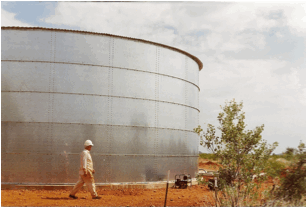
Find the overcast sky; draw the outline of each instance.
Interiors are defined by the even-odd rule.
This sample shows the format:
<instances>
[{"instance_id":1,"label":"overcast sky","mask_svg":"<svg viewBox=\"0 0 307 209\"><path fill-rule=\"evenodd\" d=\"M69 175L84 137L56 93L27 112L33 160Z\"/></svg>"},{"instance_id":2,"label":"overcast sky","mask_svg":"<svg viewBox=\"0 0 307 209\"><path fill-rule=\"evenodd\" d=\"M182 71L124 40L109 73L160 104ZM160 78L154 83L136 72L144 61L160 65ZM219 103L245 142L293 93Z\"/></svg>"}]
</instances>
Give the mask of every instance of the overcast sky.
<instances>
[{"instance_id":1,"label":"overcast sky","mask_svg":"<svg viewBox=\"0 0 307 209\"><path fill-rule=\"evenodd\" d=\"M188 52L197 57L203 62L204 66L200 73L199 81L200 85L200 124L204 128L204 123L210 123L218 127L217 116L221 110L219 106L234 98L239 102L243 100L246 117L247 128L252 129L264 123L263 138L270 143L276 141L280 144L274 153L281 153L288 147L297 147L300 141L306 142L306 6L305 1L274 2L270 3L263 1L233 3L229 2L67 2L9 2L1 1L1 26L34 26L81 30L105 33L144 39L172 46Z\"/></svg>"}]
</instances>

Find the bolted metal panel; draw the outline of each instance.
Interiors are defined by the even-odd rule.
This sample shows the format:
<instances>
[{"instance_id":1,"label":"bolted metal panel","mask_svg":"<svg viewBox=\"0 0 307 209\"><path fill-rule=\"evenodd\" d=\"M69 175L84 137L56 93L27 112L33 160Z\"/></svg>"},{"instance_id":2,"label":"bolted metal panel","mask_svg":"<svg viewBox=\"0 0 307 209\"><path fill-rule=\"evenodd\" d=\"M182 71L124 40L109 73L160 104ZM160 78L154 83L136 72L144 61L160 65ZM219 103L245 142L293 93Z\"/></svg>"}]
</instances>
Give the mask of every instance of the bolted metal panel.
<instances>
[{"instance_id":1,"label":"bolted metal panel","mask_svg":"<svg viewBox=\"0 0 307 209\"><path fill-rule=\"evenodd\" d=\"M111 149L112 150L110 150L112 154L129 155L139 155L154 154L154 148L153 150L155 137L155 129L153 128L132 126L114 126L112 131Z\"/></svg>"},{"instance_id":2,"label":"bolted metal panel","mask_svg":"<svg viewBox=\"0 0 307 209\"><path fill-rule=\"evenodd\" d=\"M151 99L154 100L155 98L155 76L157 75L150 73L146 72L142 72L124 69L121 69L113 68L113 92L112 92L114 96L130 97L135 98Z\"/></svg>"},{"instance_id":3,"label":"bolted metal panel","mask_svg":"<svg viewBox=\"0 0 307 209\"><path fill-rule=\"evenodd\" d=\"M153 169L154 162L154 158L149 156L140 156L142 157L134 156L113 156L110 158L111 162L111 169L112 171L110 177L108 181L113 182L137 182L156 181L155 176L154 167Z\"/></svg>"},{"instance_id":4,"label":"bolted metal panel","mask_svg":"<svg viewBox=\"0 0 307 209\"><path fill-rule=\"evenodd\" d=\"M198 122L197 118L199 113L197 110L190 108L186 107L187 114L186 119L186 126L185 128L190 131L194 131L192 130L198 126Z\"/></svg>"},{"instance_id":5,"label":"bolted metal panel","mask_svg":"<svg viewBox=\"0 0 307 209\"><path fill-rule=\"evenodd\" d=\"M112 46L114 51L113 64L113 66L123 68L135 69L150 72L155 72L156 60L156 46L154 45L149 45L141 42L129 40L127 40L119 38L114 38L114 45Z\"/></svg>"},{"instance_id":6,"label":"bolted metal panel","mask_svg":"<svg viewBox=\"0 0 307 209\"><path fill-rule=\"evenodd\" d=\"M197 64L196 62L192 60L187 57L186 62L187 60L186 66L187 64L188 72L190 72L186 74L186 79L192 83L196 84L198 87L199 83L199 74L197 70L198 65Z\"/></svg>"},{"instance_id":7,"label":"bolted metal panel","mask_svg":"<svg viewBox=\"0 0 307 209\"><path fill-rule=\"evenodd\" d=\"M189 83L186 83L185 90L186 88L186 99L185 104L187 105L198 109L199 108L198 105L199 105L198 102L198 98L199 92L197 88L193 85Z\"/></svg>"},{"instance_id":8,"label":"bolted metal panel","mask_svg":"<svg viewBox=\"0 0 307 209\"><path fill-rule=\"evenodd\" d=\"M80 156L77 154L72 155L41 154L32 153L24 155L22 154L4 154L4 158L2 160L2 168L8 167L11 169L2 169L1 176L2 183L6 183L43 184L75 183L78 179L78 173L80 165ZM95 170L97 168L99 171L101 166L96 166L94 161Z\"/></svg>"},{"instance_id":9,"label":"bolted metal panel","mask_svg":"<svg viewBox=\"0 0 307 209\"><path fill-rule=\"evenodd\" d=\"M91 139L94 144L92 155L96 172L95 179L96 183L125 182L136 182L166 180L166 172L171 169L171 179L175 174L188 172L192 175L197 170L198 136L191 130L198 125L198 88L196 80L198 79L198 67L190 57L178 50L174 50L159 44L100 34L79 33L71 31L36 29L2 29L2 93L1 97L2 125L1 133L2 183L75 183L78 178L80 152L83 150L83 144L86 139Z\"/></svg>"},{"instance_id":10,"label":"bolted metal panel","mask_svg":"<svg viewBox=\"0 0 307 209\"><path fill-rule=\"evenodd\" d=\"M189 155L193 155L197 156L198 154L199 137L198 136L196 133L192 132L188 132L187 135L187 141L188 151Z\"/></svg>"},{"instance_id":11,"label":"bolted metal panel","mask_svg":"<svg viewBox=\"0 0 307 209\"><path fill-rule=\"evenodd\" d=\"M110 37L104 36L100 36L92 34L91 35L87 35L75 33L58 32L54 32L55 46L56 50L55 55L55 61L59 62L78 63L82 63L98 65L102 65L109 66L109 55L111 52L109 47Z\"/></svg>"},{"instance_id":12,"label":"bolted metal panel","mask_svg":"<svg viewBox=\"0 0 307 209\"><path fill-rule=\"evenodd\" d=\"M48 123L14 122L2 122L2 137L8 140L1 142L5 152L10 153L17 153L60 154L70 154L74 153L79 155L83 149L84 139L90 138L93 142L95 146L92 152L107 153L107 147L106 145L107 141L106 137L107 133L107 125L78 124L66 124Z\"/></svg>"},{"instance_id":13,"label":"bolted metal panel","mask_svg":"<svg viewBox=\"0 0 307 209\"><path fill-rule=\"evenodd\" d=\"M155 102L146 100L133 99L127 98L115 98L117 97L113 98L112 113L112 124L116 125L117 124L121 125L138 126L143 126L154 127L155 125Z\"/></svg>"},{"instance_id":14,"label":"bolted metal panel","mask_svg":"<svg viewBox=\"0 0 307 209\"><path fill-rule=\"evenodd\" d=\"M178 153L183 154L189 153L188 150L187 142L185 138L185 131L178 130L160 129L159 130L158 149L157 153L164 155L178 155Z\"/></svg>"},{"instance_id":15,"label":"bolted metal panel","mask_svg":"<svg viewBox=\"0 0 307 209\"><path fill-rule=\"evenodd\" d=\"M55 69L53 77L54 87L53 92L71 93L86 94L103 95L107 95L108 91L108 83L109 85L108 79L106 75L108 72L108 68L104 67L92 66L77 65L65 64L55 64ZM96 76L91 76L94 74Z\"/></svg>"},{"instance_id":16,"label":"bolted metal panel","mask_svg":"<svg viewBox=\"0 0 307 209\"><path fill-rule=\"evenodd\" d=\"M159 106L159 113L158 111L159 122L158 127L166 128L179 129L185 129L185 113L184 115L185 110L185 106L178 105L166 103L160 103Z\"/></svg>"},{"instance_id":17,"label":"bolted metal panel","mask_svg":"<svg viewBox=\"0 0 307 209\"><path fill-rule=\"evenodd\" d=\"M2 61L1 66L2 67L1 72L2 77L1 80L1 91L37 91L48 92L49 88L49 82L49 75L45 69L50 69L50 63L44 63L22 62L15 61L13 62ZM32 82L35 80L37 82Z\"/></svg>"},{"instance_id":18,"label":"bolted metal panel","mask_svg":"<svg viewBox=\"0 0 307 209\"><path fill-rule=\"evenodd\" d=\"M159 99L163 101L167 101L181 104L185 104L185 98L181 95L184 95L185 89L185 82L181 80L166 76L160 76L159 79L159 90L160 88L159 95ZM166 92L165 89L168 89Z\"/></svg>"},{"instance_id":19,"label":"bolted metal panel","mask_svg":"<svg viewBox=\"0 0 307 209\"><path fill-rule=\"evenodd\" d=\"M24 91L45 92L49 92L50 88L50 83L52 80L53 88L53 92L70 93L88 94L107 95L108 81L106 74L109 68L103 67L66 64L58 63L30 62L8 61L2 61L2 91ZM50 73L49 73L51 65L54 65L54 72L51 79ZM95 77L91 75L95 73Z\"/></svg>"},{"instance_id":20,"label":"bolted metal panel","mask_svg":"<svg viewBox=\"0 0 307 209\"><path fill-rule=\"evenodd\" d=\"M64 94L53 94L50 99L50 94L46 93L16 92L2 92L2 100L6 101L2 103L2 121L38 122L46 122L69 123L105 124L107 124L108 105L107 101L107 97L94 96L88 95Z\"/></svg>"},{"instance_id":21,"label":"bolted metal panel","mask_svg":"<svg viewBox=\"0 0 307 209\"><path fill-rule=\"evenodd\" d=\"M107 124L108 106L107 97L87 95L63 94L53 94L53 106L51 114L52 114L52 122L63 123L75 123L96 124Z\"/></svg>"},{"instance_id":22,"label":"bolted metal panel","mask_svg":"<svg viewBox=\"0 0 307 209\"><path fill-rule=\"evenodd\" d=\"M51 34L50 31L35 31L27 30L29 31L9 30L1 30L1 60L19 60L42 61L50 61L50 57L52 50Z\"/></svg>"},{"instance_id":23,"label":"bolted metal panel","mask_svg":"<svg viewBox=\"0 0 307 209\"><path fill-rule=\"evenodd\" d=\"M183 79L185 79L185 55L178 53L172 50L160 47L159 59L160 67L159 73L169 75Z\"/></svg>"},{"instance_id":24,"label":"bolted metal panel","mask_svg":"<svg viewBox=\"0 0 307 209\"><path fill-rule=\"evenodd\" d=\"M32 122L48 122L49 120L48 108L50 104L49 101L49 94L44 93L40 93L20 92L1 92L1 121Z\"/></svg>"}]
</instances>

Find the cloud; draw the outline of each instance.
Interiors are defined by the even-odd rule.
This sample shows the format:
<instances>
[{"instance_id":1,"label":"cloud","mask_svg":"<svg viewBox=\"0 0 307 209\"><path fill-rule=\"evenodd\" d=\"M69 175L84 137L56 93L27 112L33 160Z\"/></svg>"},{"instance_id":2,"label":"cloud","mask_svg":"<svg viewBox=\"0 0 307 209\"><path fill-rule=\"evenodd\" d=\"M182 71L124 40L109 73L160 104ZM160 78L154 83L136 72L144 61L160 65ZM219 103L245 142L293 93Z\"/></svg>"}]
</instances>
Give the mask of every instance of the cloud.
<instances>
[{"instance_id":1,"label":"cloud","mask_svg":"<svg viewBox=\"0 0 307 209\"><path fill-rule=\"evenodd\" d=\"M287 145L289 139L298 140L305 140L306 135L305 132L306 123L305 119L306 111L306 93L305 86L301 84L303 78L299 77L299 72L305 69L291 67L291 63L283 60L273 59L244 60L232 59L223 57L217 58L207 57L202 54L203 60L206 60L206 70L200 73L200 87L201 91L200 96L200 123L211 123L218 125L216 117L221 110L219 106L224 104L225 100L229 101L234 98L238 102L243 101L246 114L246 122L248 125L247 129L252 129L258 125L265 124L264 138L270 142L279 141L280 145L279 151L281 152ZM281 74L277 72L285 69L289 69Z\"/></svg>"},{"instance_id":2,"label":"cloud","mask_svg":"<svg viewBox=\"0 0 307 209\"><path fill-rule=\"evenodd\" d=\"M239 51L245 49L254 49L263 48L266 44L263 32L269 31L269 29L279 27L288 26L294 34L300 36L304 34L305 28L305 15L304 4L278 3L231 3L209 2L176 2L170 3L158 2L59 2L53 15L43 19L46 23L50 23L60 25L78 26L82 30L86 30L135 37L175 46L181 46L184 51L192 45L198 45L202 44L202 49L218 49L219 54L228 51ZM191 36L196 37L201 36L200 40L197 37L191 45ZM205 44L201 43L205 40Z\"/></svg>"},{"instance_id":3,"label":"cloud","mask_svg":"<svg viewBox=\"0 0 307 209\"><path fill-rule=\"evenodd\" d=\"M277 59L257 60L237 60L224 58L218 62L214 60L207 60L206 65L206 72L200 74L200 80L204 81L200 83L200 88L205 91L208 91L208 97L219 97L214 93L217 89L220 91L228 91L232 92L229 96L235 98L248 100L246 102L257 103L268 102L277 106L275 108L283 107L289 103L289 106L298 104L304 106L306 105L304 93L303 92L305 88L301 83L302 78L299 77L298 71L303 70L303 69L290 68L286 73L278 74L277 72L291 66L289 62ZM281 103L284 94L292 98L290 101Z\"/></svg>"},{"instance_id":4,"label":"cloud","mask_svg":"<svg viewBox=\"0 0 307 209\"><path fill-rule=\"evenodd\" d=\"M290 28L292 33L304 37L302 36L306 36L306 3L304 2L299 2L301 3L295 2L294 2L284 7L284 14L286 21L287 26Z\"/></svg>"},{"instance_id":5,"label":"cloud","mask_svg":"<svg viewBox=\"0 0 307 209\"><path fill-rule=\"evenodd\" d=\"M3 9L1 9L1 26L18 26L31 27L33 26L29 24L16 19L15 16L17 15L13 13L11 13Z\"/></svg>"},{"instance_id":6,"label":"cloud","mask_svg":"<svg viewBox=\"0 0 307 209\"><path fill-rule=\"evenodd\" d=\"M279 31L275 33L275 36L278 38L283 38L285 36L280 32Z\"/></svg>"},{"instance_id":7,"label":"cloud","mask_svg":"<svg viewBox=\"0 0 307 209\"><path fill-rule=\"evenodd\" d=\"M146 39L162 42L171 42L175 39L174 35L174 30L166 27L167 26L166 22L168 18L172 18L164 12L170 10L170 4L164 3L157 3L153 4L147 3L119 3L115 2L111 3L103 3L105 2L95 3L59 2L54 15L44 19L48 23L63 25L75 26L78 25L82 30L86 30L120 35Z\"/></svg>"}]
</instances>

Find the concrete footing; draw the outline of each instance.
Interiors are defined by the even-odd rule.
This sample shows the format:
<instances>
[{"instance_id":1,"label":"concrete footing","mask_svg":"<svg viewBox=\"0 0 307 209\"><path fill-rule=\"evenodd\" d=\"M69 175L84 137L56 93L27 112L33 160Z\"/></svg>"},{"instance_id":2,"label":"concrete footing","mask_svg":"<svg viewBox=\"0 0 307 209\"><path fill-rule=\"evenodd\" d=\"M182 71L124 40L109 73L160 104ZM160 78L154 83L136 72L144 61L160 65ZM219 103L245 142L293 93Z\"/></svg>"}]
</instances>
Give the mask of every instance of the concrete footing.
<instances>
[{"instance_id":1,"label":"concrete footing","mask_svg":"<svg viewBox=\"0 0 307 209\"><path fill-rule=\"evenodd\" d=\"M118 183L104 184L96 183L96 189L108 189L112 190L121 189L153 189L166 188L166 183L168 182L148 182L144 183ZM62 185L64 184L54 185L38 185L30 184L32 185L20 184L1 184L1 190L22 190L20 189L27 190L71 190L74 186L74 184L69 184ZM195 180L192 180L192 185L196 185L199 183ZM174 182L170 182L168 187L172 187L174 184ZM81 190L87 190L85 184Z\"/></svg>"}]
</instances>

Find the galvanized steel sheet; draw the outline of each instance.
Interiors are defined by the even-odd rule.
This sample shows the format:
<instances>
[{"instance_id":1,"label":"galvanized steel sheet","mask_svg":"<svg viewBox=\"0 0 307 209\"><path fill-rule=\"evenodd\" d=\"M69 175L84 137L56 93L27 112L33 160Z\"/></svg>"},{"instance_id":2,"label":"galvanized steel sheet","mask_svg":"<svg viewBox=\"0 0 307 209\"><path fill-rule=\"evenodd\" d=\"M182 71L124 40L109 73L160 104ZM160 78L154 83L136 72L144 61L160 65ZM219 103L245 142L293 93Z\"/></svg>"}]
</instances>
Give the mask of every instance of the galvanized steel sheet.
<instances>
[{"instance_id":1,"label":"galvanized steel sheet","mask_svg":"<svg viewBox=\"0 0 307 209\"><path fill-rule=\"evenodd\" d=\"M187 62L186 65L188 73L186 73L186 80L190 81L192 83L196 84L198 87L199 83L199 73L197 68L198 66L196 62L194 60L187 58L186 61Z\"/></svg>"},{"instance_id":2,"label":"galvanized steel sheet","mask_svg":"<svg viewBox=\"0 0 307 209\"><path fill-rule=\"evenodd\" d=\"M186 55L179 53L175 52L175 51L164 48L161 47L157 58L159 62L159 73L169 75L183 79L186 79L186 65Z\"/></svg>"},{"instance_id":3,"label":"galvanized steel sheet","mask_svg":"<svg viewBox=\"0 0 307 209\"><path fill-rule=\"evenodd\" d=\"M92 35L77 34L79 33L52 32L49 40L54 42L54 57L55 61L59 62L78 63L108 66L110 65L109 61L110 59L109 57L112 52L112 48L110 48L111 37Z\"/></svg>"},{"instance_id":4,"label":"galvanized steel sheet","mask_svg":"<svg viewBox=\"0 0 307 209\"><path fill-rule=\"evenodd\" d=\"M51 35L50 31L30 31L8 30L1 30L1 60L17 60L40 61L51 61L52 53L52 42Z\"/></svg>"},{"instance_id":5,"label":"galvanized steel sheet","mask_svg":"<svg viewBox=\"0 0 307 209\"><path fill-rule=\"evenodd\" d=\"M157 72L157 62L156 57L157 57L156 53L158 47L156 46L134 41L128 41L124 39L118 38L112 38L114 39L111 45L113 52L113 66L122 68L126 68L140 70L150 72Z\"/></svg>"},{"instance_id":6,"label":"galvanized steel sheet","mask_svg":"<svg viewBox=\"0 0 307 209\"><path fill-rule=\"evenodd\" d=\"M119 69L113 68L113 78L112 95L116 96L127 97L138 98L155 100L155 89L156 88L155 77L157 75L151 73L134 71L125 69Z\"/></svg>"},{"instance_id":7,"label":"galvanized steel sheet","mask_svg":"<svg viewBox=\"0 0 307 209\"><path fill-rule=\"evenodd\" d=\"M73 183L78 179L79 155L83 148L83 144L86 139L91 139L95 145L91 151L96 172L95 179L96 183L158 181L166 179L167 170L171 170L171 177L179 173L188 173L194 176L197 169L198 137L192 130L198 125L198 64L185 54L159 45L100 34L91 34L45 29L35 30L19 29L6 29L2 31L1 63L2 71L1 117L2 123L1 135L2 167L2 183Z\"/></svg>"}]
</instances>

